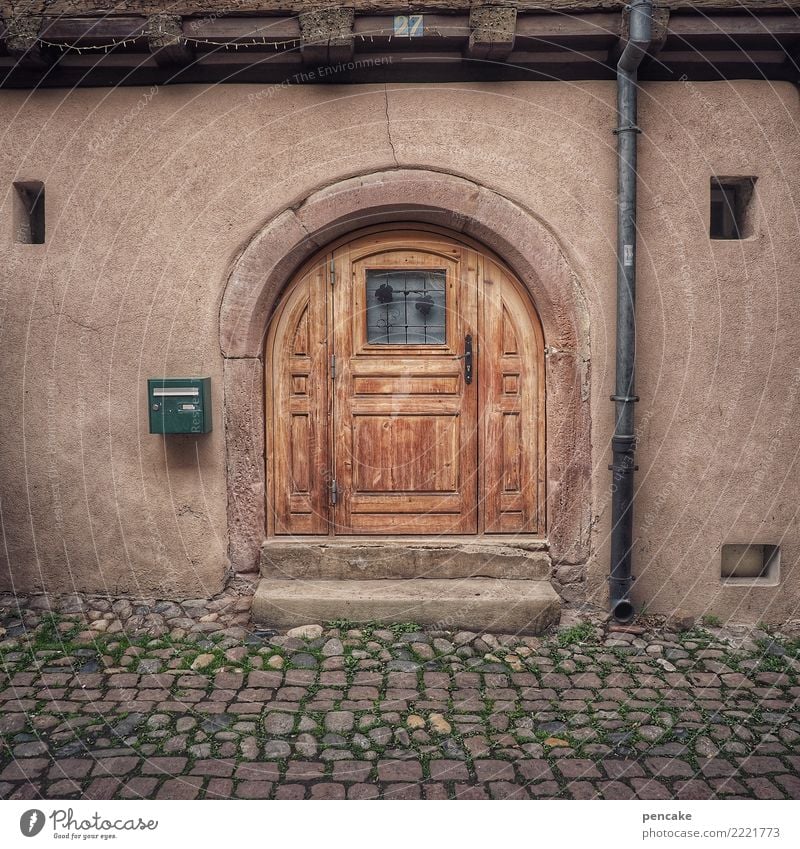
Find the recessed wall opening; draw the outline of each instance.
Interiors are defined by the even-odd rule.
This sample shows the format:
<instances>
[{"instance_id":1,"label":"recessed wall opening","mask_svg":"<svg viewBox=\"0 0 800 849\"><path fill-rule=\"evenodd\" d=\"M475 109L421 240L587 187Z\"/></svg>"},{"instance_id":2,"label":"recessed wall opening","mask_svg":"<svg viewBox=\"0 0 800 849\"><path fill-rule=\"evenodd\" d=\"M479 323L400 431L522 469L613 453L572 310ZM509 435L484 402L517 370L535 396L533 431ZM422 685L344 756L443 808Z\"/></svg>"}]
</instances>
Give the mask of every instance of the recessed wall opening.
<instances>
[{"instance_id":1,"label":"recessed wall opening","mask_svg":"<svg viewBox=\"0 0 800 849\"><path fill-rule=\"evenodd\" d=\"M721 551L721 577L724 583L740 583L744 584L763 583L771 585L777 584L779 579L780 549L778 545L764 544L724 544Z\"/></svg>"},{"instance_id":2,"label":"recessed wall opening","mask_svg":"<svg viewBox=\"0 0 800 849\"><path fill-rule=\"evenodd\" d=\"M710 187L710 238L717 240L737 240L746 238L752 234L752 202L756 177L712 177Z\"/></svg>"},{"instance_id":3,"label":"recessed wall opening","mask_svg":"<svg viewBox=\"0 0 800 849\"><path fill-rule=\"evenodd\" d=\"M40 181L23 181L13 183L15 191L13 221L15 242L25 244L43 244L45 240L45 190L44 183Z\"/></svg>"}]
</instances>

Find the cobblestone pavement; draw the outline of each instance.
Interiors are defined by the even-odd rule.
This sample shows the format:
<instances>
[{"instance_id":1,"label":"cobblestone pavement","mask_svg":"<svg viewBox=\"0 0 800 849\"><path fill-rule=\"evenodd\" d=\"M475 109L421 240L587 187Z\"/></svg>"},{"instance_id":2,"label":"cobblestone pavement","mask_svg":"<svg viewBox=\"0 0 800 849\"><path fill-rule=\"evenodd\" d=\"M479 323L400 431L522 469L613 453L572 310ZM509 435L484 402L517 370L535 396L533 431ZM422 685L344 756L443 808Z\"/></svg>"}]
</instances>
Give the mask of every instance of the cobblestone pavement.
<instances>
[{"instance_id":1,"label":"cobblestone pavement","mask_svg":"<svg viewBox=\"0 0 800 849\"><path fill-rule=\"evenodd\" d=\"M413 623L386 627L333 622L280 635L246 628L248 597L233 594L208 602L134 602L72 596L49 605L46 599L0 598L0 798L217 798L332 799L641 798L800 798L800 681L800 640L756 630L638 628L616 633L602 623L577 622L544 639L419 630Z\"/></svg>"}]
</instances>

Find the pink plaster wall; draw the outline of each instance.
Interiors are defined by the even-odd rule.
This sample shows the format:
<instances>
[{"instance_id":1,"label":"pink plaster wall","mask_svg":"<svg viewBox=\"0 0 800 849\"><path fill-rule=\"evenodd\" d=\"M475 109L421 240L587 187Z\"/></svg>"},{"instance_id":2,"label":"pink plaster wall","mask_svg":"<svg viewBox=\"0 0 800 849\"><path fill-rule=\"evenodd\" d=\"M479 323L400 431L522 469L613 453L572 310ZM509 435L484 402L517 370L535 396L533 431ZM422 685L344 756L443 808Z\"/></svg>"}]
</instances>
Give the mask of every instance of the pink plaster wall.
<instances>
[{"instance_id":1,"label":"pink plaster wall","mask_svg":"<svg viewBox=\"0 0 800 849\"><path fill-rule=\"evenodd\" d=\"M0 385L3 586L206 595L220 587L227 567L226 475L222 410L223 360L219 344L219 307L234 258L266 223L321 188L352 176L399 167L429 169L468 178L526 208L554 234L578 278L591 320L592 494L586 493L594 523L587 592L601 601L607 568L609 447L612 419L614 306L614 84L593 82L282 88L231 86L0 93L0 222L0 315L5 377ZM794 506L800 496L795 458L799 345L794 328L800 298L796 203L798 191L797 91L787 83L648 83L641 99L640 279L638 312L640 421L636 565L636 595L654 610L708 611L743 619L781 619L795 612L800 599L795 568L800 546ZM165 440L147 433L144 379L164 372L211 375L215 388L215 432L201 439ZM707 234L709 176L713 173L757 175L755 236L746 242L712 243ZM751 540L783 543L782 584L776 588L721 588L718 578L719 545ZM12 180L46 181L48 239L41 247L13 243L11 222Z\"/></svg>"}]
</instances>

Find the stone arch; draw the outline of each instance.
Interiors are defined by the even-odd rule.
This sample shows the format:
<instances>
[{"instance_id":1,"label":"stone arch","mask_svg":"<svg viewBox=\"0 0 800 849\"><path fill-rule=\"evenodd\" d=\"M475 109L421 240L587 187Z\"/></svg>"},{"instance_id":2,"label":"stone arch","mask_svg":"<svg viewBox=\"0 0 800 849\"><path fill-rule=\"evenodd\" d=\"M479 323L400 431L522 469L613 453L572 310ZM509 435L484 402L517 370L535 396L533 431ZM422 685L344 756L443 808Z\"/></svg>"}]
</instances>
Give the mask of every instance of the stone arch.
<instances>
[{"instance_id":1,"label":"stone arch","mask_svg":"<svg viewBox=\"0 0 800 849\"><path fill-rule=\"evenodd\" d=\"M422 170L393 170L344 180L314 193L296 207L282 212L256 234L233 263L220 307L220 345L224 361L224 392L228 486L229 557L236 572L254 572L265 533L263 345L272 312L284 288L302 263L338 237L373 224L397 221L433 224L472 238L499 256L527 287L541 319L546 343L547 446L547 522L551 556L556 566L579 566L588 560L591 486L589 391L589 318L578 280L553 233L528 210L490 190L457 176Z\"/></svg>"}]
</instances>

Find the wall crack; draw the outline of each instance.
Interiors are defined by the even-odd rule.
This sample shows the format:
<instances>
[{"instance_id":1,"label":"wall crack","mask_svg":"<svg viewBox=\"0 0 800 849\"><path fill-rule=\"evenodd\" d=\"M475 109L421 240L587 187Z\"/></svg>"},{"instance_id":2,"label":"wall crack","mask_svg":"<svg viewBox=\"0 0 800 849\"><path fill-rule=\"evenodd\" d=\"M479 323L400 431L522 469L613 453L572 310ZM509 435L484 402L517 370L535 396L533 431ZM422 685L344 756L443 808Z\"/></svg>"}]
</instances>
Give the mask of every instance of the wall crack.
<instances>
[{"instance_id":1,"label":"wall crack","mask_svg":"<svg viewBox=\"0 0 800 849\"><path fill-rule=\"evenodd\" d=\"M387 134L388 142L391 149L393 159L396 167L400 167L393 141L391 131L388 94L388 85L384 83L385 107L385 111Z\"/></svg>"}]
</instances>

